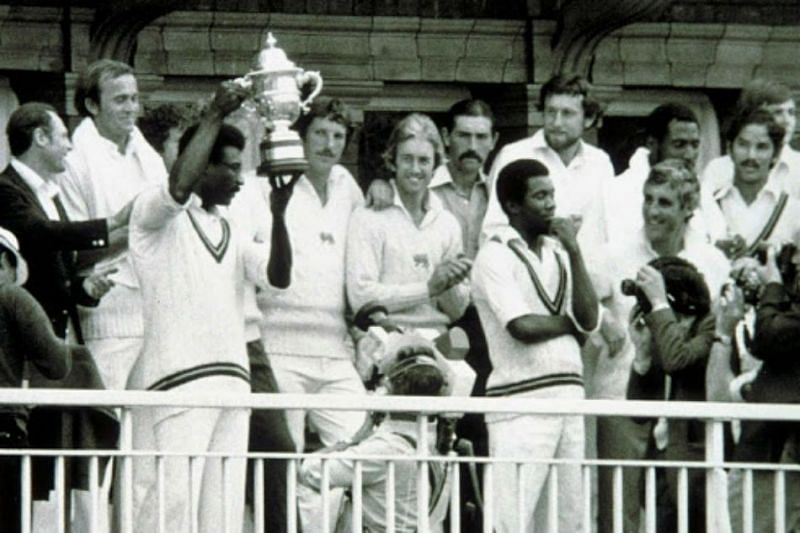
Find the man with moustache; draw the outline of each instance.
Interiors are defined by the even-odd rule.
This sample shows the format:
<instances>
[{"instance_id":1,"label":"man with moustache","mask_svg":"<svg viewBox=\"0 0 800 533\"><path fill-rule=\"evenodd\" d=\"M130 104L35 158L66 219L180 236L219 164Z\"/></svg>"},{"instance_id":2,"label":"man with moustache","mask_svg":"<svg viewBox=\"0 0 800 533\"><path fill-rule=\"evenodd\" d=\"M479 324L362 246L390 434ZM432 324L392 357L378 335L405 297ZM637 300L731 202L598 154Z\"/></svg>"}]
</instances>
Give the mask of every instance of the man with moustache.
<instances>
[{"instance_id":1,"label":"man with moustache","mask_svg":"<svg viewBox=\"0 0 800 533\"><path fill-rule=\"evenodd\" d=\"M777 124L783 128L785 133L781 143L783 147L780 151L775 164L772 168L771 174L782 189L787 191L793 198L800 199L800 153L789 146L796 129L796 104L791 90L785 85L777 81L759 78L753 80L744 87L734 110L734 115L746 115L758 109L764 110L772 116ZM730 184L734 175L734 163L730 153L709 162L702 174L701 181L703 188L713 191Z\"/></svg>"},{"instance_id":2,"label":"man with moustache","mask_svg":"<svg viewBox=\"0 0 800 533\"><path fill-rule=\"evenodd\" d=\"M746 113L734 116L726 135L729 145L729 155L734 167L733 180L714 189L704 188L702 212L711 240L732 260L753 254L763 244L769 242L779 246L786 242L800 242L800 203L782 185L780 178L773 170L778 163L785 138L785 131L766 110L757 109Z\"/></svg>"}]
</instances>

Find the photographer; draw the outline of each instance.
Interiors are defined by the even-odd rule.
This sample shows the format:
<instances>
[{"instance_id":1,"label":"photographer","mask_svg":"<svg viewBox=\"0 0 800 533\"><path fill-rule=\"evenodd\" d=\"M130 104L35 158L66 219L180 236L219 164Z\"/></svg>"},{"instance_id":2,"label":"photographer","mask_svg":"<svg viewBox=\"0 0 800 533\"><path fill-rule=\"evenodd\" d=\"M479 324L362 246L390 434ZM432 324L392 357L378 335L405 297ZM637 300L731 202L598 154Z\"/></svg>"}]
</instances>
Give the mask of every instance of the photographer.
<instances>
[{"instance_id":1,"label":"photographer","mask_svg":"<svg viewBox=\"0 0 800 533\"><path fill-rule=\"evenodd\" d=\"M676 257L661 257L640 268L635 281L627 280L624 291L638 300L631 314L630 335L635 347L635 355L628 385L628 399L691 401L705 401L705 370L714 337L715 320L710 310L710 293L703 276L689 261ZM703 422L699 420L681 419L665 420L636 420L646 425L648 436L645 458L677 461L702 460L704 453L704 435ZM677 468L658 470L658 531L677 531L677 506L678 496ZM692 470L689 474L689 529L694 532L705 531L705 495L702 471Z\"/></svg>"},{"instance_id":2,"label":"photographer","mask_svg":"<svg viewBox=\"0 0 800 533\"><path fill-rule=\"evenodd\" d=\"M760 403L800 403L800 329L800 290L797 269L800 257L794 245L784 245L779 254L775 247L768 247L766 262L760 273L764 284L756 310L755 330L752 345L752 354L763 362L761 367L743 396L746 401ZM734 459L741 462L797 463L800 428L799 423L750 420L741 423L741 437L735 448ZM765 511L753 513L755 533L775 530L774 475L768 471L752 471L753 509ZM800 526L800 475L789 471L785 477L785 522L787 531L793 531ZM743 470L731 470L730 477L731 524L734 532L743 528L738 512L743 488Z\"/></svg>"}]
</instances>

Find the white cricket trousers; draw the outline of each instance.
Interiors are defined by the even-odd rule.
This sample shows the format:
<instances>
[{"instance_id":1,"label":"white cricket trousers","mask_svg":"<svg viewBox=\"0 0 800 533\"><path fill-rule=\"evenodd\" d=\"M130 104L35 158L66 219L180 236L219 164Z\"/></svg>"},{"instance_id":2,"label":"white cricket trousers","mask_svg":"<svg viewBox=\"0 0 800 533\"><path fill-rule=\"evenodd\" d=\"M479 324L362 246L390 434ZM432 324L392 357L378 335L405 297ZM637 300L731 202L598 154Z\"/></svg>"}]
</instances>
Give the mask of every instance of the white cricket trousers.
<instances>
[{"instance_id":1,"label":"white cricket trousers","mask_svg":"<svg viewBox=\"0 0 800 533\"><path fill-rule=\"evenodd\" d=\"M567 416L532 415L515 417L487 423L491 458L530 458L534 460L571 459L578 461L584 458L584 422L581 416ZM493 523L495 533L545 533L548 529L547 502L546 498L549 466L545 464L525 463L519 468L520 484L517 478L517 463L496 463L493 468ZM583 530L582 517L583 491L580 464L557 466L558 531L568 533L579 533ZM521 485L523 492L520 498L517 490Z\"/></svg>"},{"instance_id":2,"label":"white cricket trousers","mask_svg":"<svg viewBox=\"0 0 800 533\"><path fill-rule=\"evenodd\" d=\"M238 457L225 459L196 457L191 458L183 456L164 458L164 489L163 500L165 533L188 533L194 530L191 523L196 522L198 533L241 533L243 520L246 470L246 458ZM182 410L168 410L168 416L158 416L154 426L154 437L157 450L192 455L208 452L242 456L247 452L250 409L218 409L194 408ZM159 501L157 477L152 475L153 482L140 501L134 504L134 531L144 533L157 533ZM175 389L186 390L211 381L218 383L228 382L228 391L249 393L249 383L233 378L216 377L199 380ZM205 393L214 395L219 387L208 387Z\"/></svg>"}]
</instances>

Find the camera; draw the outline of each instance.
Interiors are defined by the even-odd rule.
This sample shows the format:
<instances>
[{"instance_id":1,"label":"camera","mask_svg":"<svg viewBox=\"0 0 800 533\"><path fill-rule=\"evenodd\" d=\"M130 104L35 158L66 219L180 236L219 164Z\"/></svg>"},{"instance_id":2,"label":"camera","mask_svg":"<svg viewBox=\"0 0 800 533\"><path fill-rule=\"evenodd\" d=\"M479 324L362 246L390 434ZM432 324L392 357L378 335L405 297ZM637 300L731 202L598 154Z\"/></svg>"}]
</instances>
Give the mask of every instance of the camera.
<instances>
[{"instance_id":1,"label":"camera","mask_svg":"<svg viewBox=\"0 0 800 533\"><path fill-rule=\"evenodd\" d=\"M622 294L635 297L638 305L642 312L646 314L652 310L652 305L647 297L635 281L631 279L623 279L620 286Z\"/></svg>"},{"instance_id":2,"label":"camera","mask_svg":"<svg viewBox=\"0 0 800 533\"><path fill-rule=\"evenodd\" d=\"M776 263L784 285L789 286L793 286L797 273L797 267L792 260L797 250L797 246L792 243L784 243L778 251L776 258ZM757 283L757 279L753 279L743 272L735 280L736 285L742 290L745 303L752 305L758 304L761 286ZM765 265L767 261L767 252L769 245L766 243L761 243L755 250L752 255L761 265Z\"/></svg>"}]
</instances>

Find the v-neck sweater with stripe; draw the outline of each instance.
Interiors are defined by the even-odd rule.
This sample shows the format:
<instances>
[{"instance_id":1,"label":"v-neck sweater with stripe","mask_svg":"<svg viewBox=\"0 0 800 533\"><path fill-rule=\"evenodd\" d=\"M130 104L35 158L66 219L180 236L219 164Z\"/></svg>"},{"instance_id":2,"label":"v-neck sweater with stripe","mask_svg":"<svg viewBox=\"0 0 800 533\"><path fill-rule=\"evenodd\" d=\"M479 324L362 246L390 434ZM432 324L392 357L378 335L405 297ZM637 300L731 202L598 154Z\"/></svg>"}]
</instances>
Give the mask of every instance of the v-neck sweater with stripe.
<instances>
[{"instance_id":1,"label":"v-neck sweater with stripe","mask_svg":"<svg viewBox=\"0 0 800 533\"><path fill-rule=\"evenodd\" d=\"M144 387L153 390L168 390L194 380L215 376L228 376L250 382L244 330L244 279L261 284L268 283L266 272L269 255L269 245L250 242L236 234L236 228L216 212L209 212L201 208L199 198L193 194L184 206L174 201L166 186L158 186L142 192L135 202L130 223L130 252L140 284L144 306L144 345L140 361Z\"/></svg>"},{"instance_id":2,"label":"v-neck sweater with stripe","mask_svg":"<svg viewBox=\"0 0 800 533\"><path fill-rule=\"evenodd\" d=\"M579 344L573 335L567 334L536 343L528 343L517 340L508 332L507 326L514 319L531 314L546 316L570 316L578 330L582 330L572 314L572 295L573 285L569 257L559 242L551 237L544 237L540 257L533 253L518 233L510 225L496 230L479 251L472 269L472 295L485 331L493 369L487 381L487 396L520 396L546 398L583 396L582 363ZM487 417L488 422L501 417Z\"/></svg>"}]
</instances>

